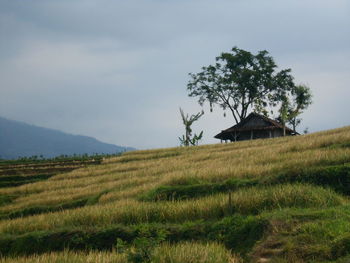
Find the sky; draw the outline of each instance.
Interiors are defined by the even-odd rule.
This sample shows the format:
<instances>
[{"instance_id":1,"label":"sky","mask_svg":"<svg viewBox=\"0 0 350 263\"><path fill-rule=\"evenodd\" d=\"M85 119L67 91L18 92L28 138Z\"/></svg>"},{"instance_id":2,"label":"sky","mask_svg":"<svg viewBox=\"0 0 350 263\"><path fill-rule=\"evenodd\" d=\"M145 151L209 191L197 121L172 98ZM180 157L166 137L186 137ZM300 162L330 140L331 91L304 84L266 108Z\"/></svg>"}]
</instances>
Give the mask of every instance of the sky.
<instances>
[{"instance_id":1,"label":"sky","mask_svg":"<svg viewBox=\"0 0 350 263\"><path fill-rule=\"evenodd\" d=\"M267 50L281 69L291 68L296 83L308 84L313 94L313 104L300 116L304 119L298 130L303 131L306 127L312 132L350 125L350 0L344 0L127 0L0 0L0 116L11 119L75 134L91 136L108 143L145 149L178 146L178 137L185 133L178 107L191 114L201 111L196 98L188 98L187 85L190 72L198 73L202 67L215 63L215 57L235 46L254 53L260 50ZM222 130L235 124L229 113L225 118L222 110L216 107L212 113L204 106L204 116L192 126L195 132L205 131L201 144L219 143L212 137Z\"/></svg>"}]
</instances>

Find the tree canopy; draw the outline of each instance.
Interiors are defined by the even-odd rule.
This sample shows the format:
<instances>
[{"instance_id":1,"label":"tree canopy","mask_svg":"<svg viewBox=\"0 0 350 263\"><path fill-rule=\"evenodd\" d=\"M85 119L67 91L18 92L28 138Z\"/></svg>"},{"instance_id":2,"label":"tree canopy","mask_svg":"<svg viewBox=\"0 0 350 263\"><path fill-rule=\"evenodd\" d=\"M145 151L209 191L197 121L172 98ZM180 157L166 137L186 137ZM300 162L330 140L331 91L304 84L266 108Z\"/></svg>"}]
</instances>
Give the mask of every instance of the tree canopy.
<instances>
[{"instance_id":1,"label":"tree canopy","mask_svg":"<svg viewBox=\"0 0 350 263\"><path fill-rule=\"evenodd\" d=\"M297 115L311 103L311 96L310 91L305 85L302 93L296 86L290 69L277 70L277 66L274 60L266 50L260 51L255 55L247 51L235 47L228 53L223 53L217 57L214 65L210 65L206 67L202 67L202 71L196 74L190 73L190 80L187 86L190 97L198 97L198 101L201 106L208 102L212 111L213 105L218 105L224 110L229 110L237 123L244 119L251 110L267 116L269 112L276 108L282 104L286 108L286 100L290 111L291 97L296 106L292 111ZM308 102L302 101L304 99L308 100Z\"/></svg>"}]
</instances>

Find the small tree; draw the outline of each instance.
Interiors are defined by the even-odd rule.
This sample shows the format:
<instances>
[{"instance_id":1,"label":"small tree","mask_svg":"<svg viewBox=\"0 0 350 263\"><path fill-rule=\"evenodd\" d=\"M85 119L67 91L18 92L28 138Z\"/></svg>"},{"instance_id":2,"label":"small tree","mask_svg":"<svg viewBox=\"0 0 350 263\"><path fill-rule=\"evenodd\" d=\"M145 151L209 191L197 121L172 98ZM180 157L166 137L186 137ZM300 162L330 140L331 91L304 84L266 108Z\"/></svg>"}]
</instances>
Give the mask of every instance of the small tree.
<instances>
[{"instance_id":1,"label":"small tree","mask_svg":"<svg viewBox=\"0 0 350 263\"><path fill-rule=\"evenodd\" d=\"M283 127L283 136L287 135L286 134L286 123L289 119L290 118L289 113L290 106L289 101L287 98L288 97L284 97L281 104L280 111L279 109L280 115L278 119L282 123Z\"/></svg>"},{"instance_id":2,"label":"small tree","mask_svg":"<svg viewBox=\"0 0 350 263\"><path fill-rule=\"evenodd\" d=\"M201 117L204 113L203 111L196 114L189 116L187 113L185 116L185 114L181 108L180 107L180 112L184 126L185 126L185 135L182 136L182 139L180 136L179 138L181 145L186 146L194 145L198 145L198 142L202 139L203 135L203 131L201 131L199 135L195 134L192 137L192 132L191 125Z\"/></svg>"},{"instance_id":3,"label":"small tree","mask_svg":"<svg viewBox=\"0 0 350 263\"><path fill-rule=\"evenodd\" d=\"M312 103L312 95L310 89L305 85L298 85L289 91L289 93L285 92L281 94L280 98L281 104L279 111L280 115L277 119L284 125L284 136L285 134L285 128L286 122L290 124L296 133L296 127L300 124L301 120L298 116Z\"/></svg>"},{"instance_id":4,"label":"small tree","mask_svg":"<svg viewBox=\"0 0 350 263\"><path fill-rule=\"evenodd\" d=\"M290 115L289 124L292 125L294 131L296 131L296 127L300 124L301 120L300 118L296 118L301 114L302 114L304 110L308 108L312 103L312 94L310 88L305 85L299 85L295 87L293 97L294 95L293 102L293 107L291 108Z\"/></svg>"}]
</instances>

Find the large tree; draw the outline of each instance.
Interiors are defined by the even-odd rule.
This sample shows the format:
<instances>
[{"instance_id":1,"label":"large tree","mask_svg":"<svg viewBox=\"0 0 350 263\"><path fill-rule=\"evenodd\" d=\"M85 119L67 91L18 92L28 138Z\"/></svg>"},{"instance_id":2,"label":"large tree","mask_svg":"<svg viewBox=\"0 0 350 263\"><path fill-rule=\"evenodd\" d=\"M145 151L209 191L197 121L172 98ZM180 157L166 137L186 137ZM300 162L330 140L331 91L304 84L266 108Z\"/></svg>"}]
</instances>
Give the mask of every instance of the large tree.
<instances>
[{"instance_id":1,"label":"large tree","mask_svg":"<svg viewBox=\"0 0 350 263\"><path fill-rule=\"evenodd\" d=\"M224 110L229 109L237 123L244 119L251 110L267 115L271 107L275 107L279 104L284 93L290 92L295 86L289 69L277 71L277 65L267 51L260 51L255 55L247 51L234 47L230 53L223 53L216 58L216 63L202 68L201 72L195 74L189 73L191 79L188 83L189 97L199 97L198 103L202 106L206 102L208 102L212 111L213 105L218 105Z\"/></svg>"}]
</instances>

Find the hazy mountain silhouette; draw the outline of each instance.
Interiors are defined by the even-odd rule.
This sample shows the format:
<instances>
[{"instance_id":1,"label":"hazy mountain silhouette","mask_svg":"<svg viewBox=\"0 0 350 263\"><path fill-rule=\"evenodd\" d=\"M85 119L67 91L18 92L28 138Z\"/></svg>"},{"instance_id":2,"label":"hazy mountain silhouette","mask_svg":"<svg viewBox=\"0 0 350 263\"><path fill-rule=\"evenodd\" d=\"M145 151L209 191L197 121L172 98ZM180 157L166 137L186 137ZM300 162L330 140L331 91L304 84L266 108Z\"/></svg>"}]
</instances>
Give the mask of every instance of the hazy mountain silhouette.
<instances>
[{"instance_id":1,"label":"hazy mountain silhouette","mask_svg":"<svg viewBox=\"0 0 350 263\"><path fill-rule=\"evenodd\" d=\"M133 150L133 148L104 143L99 141L94 138L85 136L68 134L60 131L31 125L21 122L10 120L0 117L0 159L14 159L20 157L28 157L36 155L38 156L42 155L45 157L53 157L61 155L86 154L92 154L99 153L112 154L124 151Z\"/></svg>"}]
</instances>

